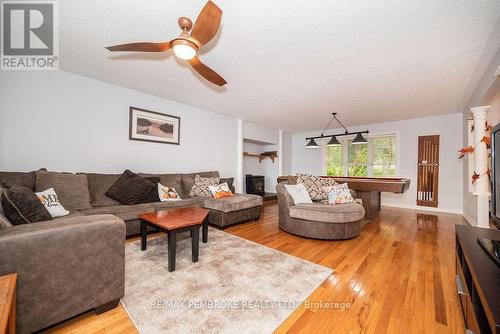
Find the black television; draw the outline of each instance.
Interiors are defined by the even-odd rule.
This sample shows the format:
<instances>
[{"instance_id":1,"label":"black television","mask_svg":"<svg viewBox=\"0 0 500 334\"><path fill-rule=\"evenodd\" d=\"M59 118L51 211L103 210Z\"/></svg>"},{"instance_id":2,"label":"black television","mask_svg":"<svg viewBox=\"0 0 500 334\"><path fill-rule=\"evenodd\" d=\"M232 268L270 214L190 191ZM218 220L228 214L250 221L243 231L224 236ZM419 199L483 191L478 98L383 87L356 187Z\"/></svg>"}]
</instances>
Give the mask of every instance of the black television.
<instances>
[{"instance_id":1,"label":"black television","mask_svg":"<svg viewBox=\"0 0 500 334\"><path fill-rule=\"evenodd\" d=\"M500 229L500 122L492 129L491 152L492 159L491 164L491 181L492 183L491 187L492 191L491 202L491 216L493 219L496 227Z\"/></svg>"}]
</instances>

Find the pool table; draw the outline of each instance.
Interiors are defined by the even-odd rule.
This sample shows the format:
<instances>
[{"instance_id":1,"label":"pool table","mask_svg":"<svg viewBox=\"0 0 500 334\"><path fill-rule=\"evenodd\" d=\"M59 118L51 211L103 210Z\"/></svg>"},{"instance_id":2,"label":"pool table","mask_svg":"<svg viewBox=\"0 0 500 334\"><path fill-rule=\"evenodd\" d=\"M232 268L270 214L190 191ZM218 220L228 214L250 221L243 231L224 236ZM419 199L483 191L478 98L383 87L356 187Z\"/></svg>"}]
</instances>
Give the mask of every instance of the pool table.
<instances>
[{"instance_id":1,"label":"pool table","mask_svg":"<svg viewBox=\"0 0 500 334\"><path fill-rule=\"evenodd\" d=\"M402 178L385 178L363 177L337 177L323 176L332 178L339 183L347 183L350 189L355 190L357 194L357 197L362 199L365 210L365 218L371 219L379 213L381 208L381 192L390 192L398 194L403 193L409 189L410 185L410 179ZM277 182L284 181L288 181L289 177L279 177Z\"/></svg>"},{"instance_id":2,"label":"pool table","mask_svg":"<svg viewBox=\"0 0 500 334\"><path fill-rule=\"evenodd\" d=\"M365 218L371 219L379 213L381 208L381 192L390 192L398 194L404 193L410 186L410 179L402 178L384 178L362 177L331 177L338 183L347 183L350 189L355 190L357 194L357 197L362 199L365 210Z\"/></svg>"}]
</instances>

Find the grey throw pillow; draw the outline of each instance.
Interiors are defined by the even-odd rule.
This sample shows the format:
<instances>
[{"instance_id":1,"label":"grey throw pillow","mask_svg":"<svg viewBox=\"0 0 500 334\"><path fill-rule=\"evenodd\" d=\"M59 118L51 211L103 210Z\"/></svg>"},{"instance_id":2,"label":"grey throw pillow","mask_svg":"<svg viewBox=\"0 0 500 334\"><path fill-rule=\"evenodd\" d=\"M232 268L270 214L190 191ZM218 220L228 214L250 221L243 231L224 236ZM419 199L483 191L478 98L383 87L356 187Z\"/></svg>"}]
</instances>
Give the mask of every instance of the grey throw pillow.
<instances>
[{"instance_id":1,"label":"grey throw pillow","mask_svg":"<svg viewBox=\"0 0 500 334\"><path fill-rule=\"evenodd\" d=\"M143 202L146 197L150 192L155 185L150 181L145 178L138 175L134 173L129 170L125 170L125 171L118 179L108 190L105 194L109 197L121 203L122 204L131 205L143 203Z\"/></svg>"},{"instance_id":2,"label":"grey throw pillow","mask_svg":"<svg viewBox=\"0 0 500 334\"><path fill-rule=\"evenodd\" d=\"M221 178L219 184L227 183L230 190L234 193L234 187L233 182L234 184L234 178L232 177L228 178Z\"/></svg>"},{"instance_id":3,"label":"grey throw pillow","mask_svg":"<svg viewBox=\"0 0 500 334\"><path fill-rule=\"evenodd\" d=\"M154 186L146 196L143 201L143 203L147 203L160 202L160 200L158 190L158 185L160 182L160 177L146 177L144 178L148 180L154 184Z\"/></svg>"},{"instance_id":4,"label":"grey throw pillow","mask_svg":"<svg viewBox=\"0 0 500 334\"><path fill-rule=\"evenodd\" d=\"M1 204L5 213L5 215L12 225L17 225L37 222L42 221L51 220L52 218L48 211L40 201L35 193L31 189L21 186L14 186L7 190L4 190L1 196Z\"/></svg>"},{"instance_id":5,"label":"grey throw pillow","mask_svg":"<svg viewBox=\"0 0 500 334\"><path fill-rule=\"evenodd\" d=\"M4 216L4 214L0 213L0 231L2 230L13 226L7 218L7 217ZM1 208L1 204L0 206Z\"/></svg>"},{"instance_id":6,"label":"grey throw pillow","mask_svg":"<svg viewBox=\"0 0 500 334\"><path fill-rule=\"evenodd\" d=\"M0 230L2 230L6 228L11 227L12 225L6 217L5 217L3 209L1 203L0 204ZM1 200L1 196L4 190L5 190L0 184L0 202Z\"/></svg>"}]
</instances>

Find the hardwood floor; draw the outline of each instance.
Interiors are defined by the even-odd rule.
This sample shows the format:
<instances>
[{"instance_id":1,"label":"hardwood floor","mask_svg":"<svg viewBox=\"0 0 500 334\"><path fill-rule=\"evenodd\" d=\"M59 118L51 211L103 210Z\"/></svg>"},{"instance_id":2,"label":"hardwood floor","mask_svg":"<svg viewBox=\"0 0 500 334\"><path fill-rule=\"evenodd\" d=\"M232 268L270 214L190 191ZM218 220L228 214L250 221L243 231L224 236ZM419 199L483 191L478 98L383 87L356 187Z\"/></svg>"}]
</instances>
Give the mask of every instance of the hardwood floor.
<instances>
[{"instance_id":1,"label":"hardwood floor","mask_svg":"<svg viewBox=\"0 0 500 334\"><path fill-rule=\"evenodd\" d=\"M344 241L325 241L306 239L283 232L277 226L277 204L270 204L264 206L264 213L258 222L246 223L227 228L227 232L258 243L334 269L333 273L308 297L309 307L304 303L278 328L277 333L464 333L464 327L454 283L454 238L455 224L467 224L462 216L442 213L431 214L412 210L384 207L380 215L366 225L358 238ZM120 307L98 316L91 311L51 329L46 333L137 333L124 309ZM318 302L339 303L330 305L338 308L321 308Z\"/></svg>"}]
</instances>

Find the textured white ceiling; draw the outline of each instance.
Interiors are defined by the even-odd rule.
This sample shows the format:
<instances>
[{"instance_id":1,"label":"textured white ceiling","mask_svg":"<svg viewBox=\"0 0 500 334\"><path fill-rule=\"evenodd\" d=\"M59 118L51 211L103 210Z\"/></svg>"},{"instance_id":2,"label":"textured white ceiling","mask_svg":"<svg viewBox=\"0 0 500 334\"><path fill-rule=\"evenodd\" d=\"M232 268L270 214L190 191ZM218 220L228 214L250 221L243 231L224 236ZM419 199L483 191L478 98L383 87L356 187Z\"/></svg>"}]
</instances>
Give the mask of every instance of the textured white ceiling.
<instances>
[{"instance_id":1,"label":"textured white ceiling","mask_svg":"<svg viewBox=\"0 0 500 334\"><path fill-rule=\"evenodd\" d=\"M239 117L276 128L296 131L321 129L329 119L331 112L338 112L340 119L349 125L354 125L457 112L459 102L500 13L500 0L486 0L336 1L272 0L214 0L223 11L222 25L218 35L202 52L201 59L229 82L223 89L206 82L169 52L164 54L110 53L103 46L136 41L163 41L172 39L180 33L177 23L178 16L188 16L194 21L205 2L201 0L134 0L73 0L60 2L60 49L61 69L209 110Z\"/></svg>"}]
</instances>

